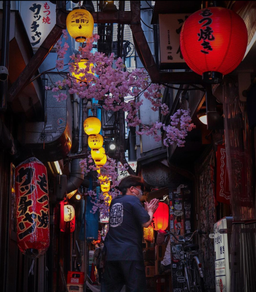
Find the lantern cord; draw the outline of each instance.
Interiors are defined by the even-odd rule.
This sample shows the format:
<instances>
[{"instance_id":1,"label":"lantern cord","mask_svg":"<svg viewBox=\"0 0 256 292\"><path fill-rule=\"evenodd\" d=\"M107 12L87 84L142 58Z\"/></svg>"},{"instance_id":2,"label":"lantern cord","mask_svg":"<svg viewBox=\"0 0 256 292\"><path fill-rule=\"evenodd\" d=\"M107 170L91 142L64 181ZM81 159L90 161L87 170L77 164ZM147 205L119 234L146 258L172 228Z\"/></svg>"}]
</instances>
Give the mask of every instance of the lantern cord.
<instances>
[{"instance_id":1,"label":"lantern cord","mask_svg":"<svg viewBox=\"0 0 256 292\"><path fill-rule=\"evenodd\" d=\"M34 259L33 259L30 267L28 275L31 275L29 274L34 275L34 270L33 272L34 266Z\"/></svg>"}]
</instances>

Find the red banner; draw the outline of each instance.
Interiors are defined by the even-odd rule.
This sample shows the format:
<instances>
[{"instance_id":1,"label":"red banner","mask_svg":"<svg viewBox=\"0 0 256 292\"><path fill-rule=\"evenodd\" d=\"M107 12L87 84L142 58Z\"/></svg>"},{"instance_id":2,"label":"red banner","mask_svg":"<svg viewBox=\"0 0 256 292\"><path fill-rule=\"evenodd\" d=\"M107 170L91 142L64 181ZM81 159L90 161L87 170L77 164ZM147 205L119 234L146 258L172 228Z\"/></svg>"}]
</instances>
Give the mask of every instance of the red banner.
<instances>
[{"instance_id":1,"label":"red banner","mask_svg":"<svg viewBox=\"0 0 256 292\"><path fill-rule=\"evenodd\" d=\"M216 200L221 203L230 204L230 200L231 194L229 188L229 182L227 169L226 162L226 153L225 146L221 145L218 145L217 152L217 167L216 188Z\"/></svg>"},{"instance_id":2,"label":"red banner","mask_svg":"<svg viewBox=\"0 0 256 292\"><path fill-rule=\"evenodd\" d=\"M18 246L21 252L32 257L37 257L43 254L48 249L50 242L49 217L49 207L48 184L47 170L43 163L35 158L31 158L16 167L15 172L15 182L16 204L17 228L17 236Z\"/></svg>"}]
</instances>

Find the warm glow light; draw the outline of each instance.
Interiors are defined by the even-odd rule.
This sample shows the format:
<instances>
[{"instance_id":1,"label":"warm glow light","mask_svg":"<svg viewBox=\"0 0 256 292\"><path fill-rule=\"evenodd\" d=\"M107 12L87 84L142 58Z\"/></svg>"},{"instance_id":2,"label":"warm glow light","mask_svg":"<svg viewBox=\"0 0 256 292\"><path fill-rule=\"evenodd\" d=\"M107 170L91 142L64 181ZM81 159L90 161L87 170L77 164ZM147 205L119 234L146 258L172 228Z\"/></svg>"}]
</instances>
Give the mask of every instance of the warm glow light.
<instances>
[{"instance_id":1,"label":"warm glow light","mask_svg":"<svg viewBox=\"0 0 256 292\"><path fill-rule=\"evenodd\" d=\"M206 114L198 116L199 120L204 124L207 125L207 115Z\"/></svg>"},{"instance_id":2,"label":"warm glow light","mask_svg":"<svg viewBox=\"0 0 256 292\"><path fill-rule=\"evenodd\" d=\"M242 18L236 13L230 9L222 7L208 7L195 12L188 17L182 26L182 29L180 33L180 47L183 58L192 71L202 76L204 81L211 83L219 83L223 77L223 76L231 72L239 65L243 58L246 50L248 35L246 26Z\"/></svg>"},{"instance_id":3,"label":"warm glow light","mask_svg":"<svg viewBox=\"0 0 256 292\"><path fill-rule=\"evenodd\" d=\"M110 190L110 185L111 185L110 181L102 181L100 184L101 190L103 193L111 191Z\"/></svg>"},{"instance_id":4,"label":"warm glow light","mask_svg":"<svg viewBox=\"0 0 256 292\"><path fill-rule=\"evenodd\" d=\"M104 158L105 150L102 146L101 148L93 150L92 148L91 152L91 156L93 160L100 160Z\"/></svg>"},{"instance_id":5,"label":"warm glow light","mask_svg":"<svg viewBox=\"0 0 256 292\"><path fill-rule=\"evenodd\" d=\"M88 10L79 8L75 8L67 15L66 22L66 27L71 37L75 39L78 42L82 42L82 43L86 41L86 38L90 38L92 36L93 32L94 24L94 20L91 14Z\"/></svg>"},{"instance_id":6,"label":"warm glow light","mask_svg":"<svg viewBox=\"0 0 256 292\"><path fill-rule=\"evenodd\" d=\"M75 215L75 210L73 206L68 204L66 205L64 205L64 220L65 222L69 222L72 221Z\"/></svg>"},{"instance_id":7,"label":"warm glow light","mask_svg":"<svg viewBox=\"0 0 256 292\"><path fill-rule=\"evenodd\" d=\"M107 161L107 155L104 155L103 159L99 160L94 160L95 164L99 167L103 166Z\"/></svg>"},{"instance_id":8,"label":"warm glow light","mask_svg":"<svg viewBox=\"0 0 256 292\"><path fill-rule=\"evenodd\" d=\"M62 175L62 171L60 165L58 161L54 161L54 164L58 173L58 174Z\"/></svg>"},{"instance_id":9,"label":"warm glow light","mask_svg":"<svg viewBox=\"0 0 256 292\"><path fill-rule=\"evenodd\" d=\"M88 60L86 59L82 59L81 61L74 63L73 64L72 76L77 79L75 80L78 82L87 82L86 76L85 73L93 74L91 70L92 67L94 66L93 63L90 63L89 69L87 69L88 63L87 65Z\"/></svg>"},{"instance_id":10,"label":"warm glow light","mask_svg":"<svg viewBox=\"0 0 256 292\"><path fill-rule=\"evenodd\" d=\"M76 196L76 200L79 200L77 201L81 200L82 197L81 194L77 193Z\"/></svg>"},{"instance_id":11,"label":"warm glow light","mask_svg":"<svg viewBox=\"0 0 256 292\"><path fill-rule=\"evenodd\" d=\"M77 189L67 194L67 198L70 199L76 194L77 190Z\"/></svg>"},{"instance_id":12,"label":"warm glow light","mask_svg":"<svg viewBox=\"0 0 256 292\"><path fill-rule=\"evenodd\" d=\"M91 116L86 119L85 120L83 125L85 133L88 135L95 135L100 133L101 127L101 122L97 117Z\"/></svg>"},{"instance_id":13,"label":"warm glow light","mask_svg":"<svg viewBox=\"0 0 256 292\"><path fill-rule=\"evenodd\" d=\"M168 205L162 202L159 202L158 208L154 214L154 230L166 230L167 226L168 228L169 220L169 209Z\"/></svg>"},{"instance_id":14,"label":"warm glow light","mask_svg":"<svg viewBox=\"0 0 256 292\"><path fill-rule=\"evenodd\" d=\"M89 135L88 140L88 145L91 149L95 150L96 149L100 149L103 145L103 137L99 134L95 134L97 135Z\"/></svg>"}]
</instances>

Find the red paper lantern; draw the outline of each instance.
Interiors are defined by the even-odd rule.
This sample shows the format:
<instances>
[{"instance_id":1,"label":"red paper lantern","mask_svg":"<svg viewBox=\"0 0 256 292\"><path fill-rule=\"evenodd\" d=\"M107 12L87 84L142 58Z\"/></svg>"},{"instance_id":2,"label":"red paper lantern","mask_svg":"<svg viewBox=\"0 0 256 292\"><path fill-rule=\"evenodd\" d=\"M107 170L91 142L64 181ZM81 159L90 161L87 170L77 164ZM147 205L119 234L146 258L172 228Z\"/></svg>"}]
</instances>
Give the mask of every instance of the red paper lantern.
<instances>
[{"instance_id":1,"label":"red paper lantern","mask_svg":"<svg viewBox=\"0 0 256 292\"><path fill-rule=\"evenodd\" d=\"M198 11L189 16L184 23L180 35L180 48L184 59L188 66L196 73L203 76L204 81L212 83L219 83L223 76L231 72L239 65L243 58L246 50L248 37L247 28L242 18L236 13L229 9L218 7L209 7Z\"/></svg>"},{"instance_id":2,"label":"red paper lantern","mask_svg":"<svg viewBox=\"0 0 256 292\"><path fill-rule=\"evenodd\" d=\"M50 242L49 217L49 207L48 184L47 170L43 163L35 158L30 158L25 161L16 167L15 172L15 182L16 204L17 228L17 240L20 251L25 254L33 257L37 257L45 253L49 246Z\"/></svg>"},{"instance_id":3,"label":"red paper lantern","mask_svg":"<svg viewBox=\"0 0 256 292\"><path fill-rule=\"evenodd\" d=\"M157 209L154 214L154 230L166 230L167 226L168 228L169 220L169 209L168 205L160 201Z\"/></svg>"}]
</instances>

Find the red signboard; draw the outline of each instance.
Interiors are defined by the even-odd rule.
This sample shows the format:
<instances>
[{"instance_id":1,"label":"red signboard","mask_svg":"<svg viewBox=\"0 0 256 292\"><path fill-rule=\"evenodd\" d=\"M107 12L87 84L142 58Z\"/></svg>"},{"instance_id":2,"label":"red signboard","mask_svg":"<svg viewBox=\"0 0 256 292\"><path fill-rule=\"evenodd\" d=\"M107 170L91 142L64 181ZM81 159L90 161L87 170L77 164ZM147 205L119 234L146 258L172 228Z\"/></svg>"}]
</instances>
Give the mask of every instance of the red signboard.
<instances>
[{"instance_id":1,"label":"red signboard","mask_svg":"<svg viewBox=\"0 0 256 292\"><path fill-rule=\"evenodd\" d=\"M35 158L30 158L25 161L16 167L15 172L15 182L16 204L17 228L17 236L18 246L21 252L32 257L37 257L43 254L48 249L50 242L49 217L49 207L48 184L47 170L43 163Z\"/></svg>"}]
</instances>

